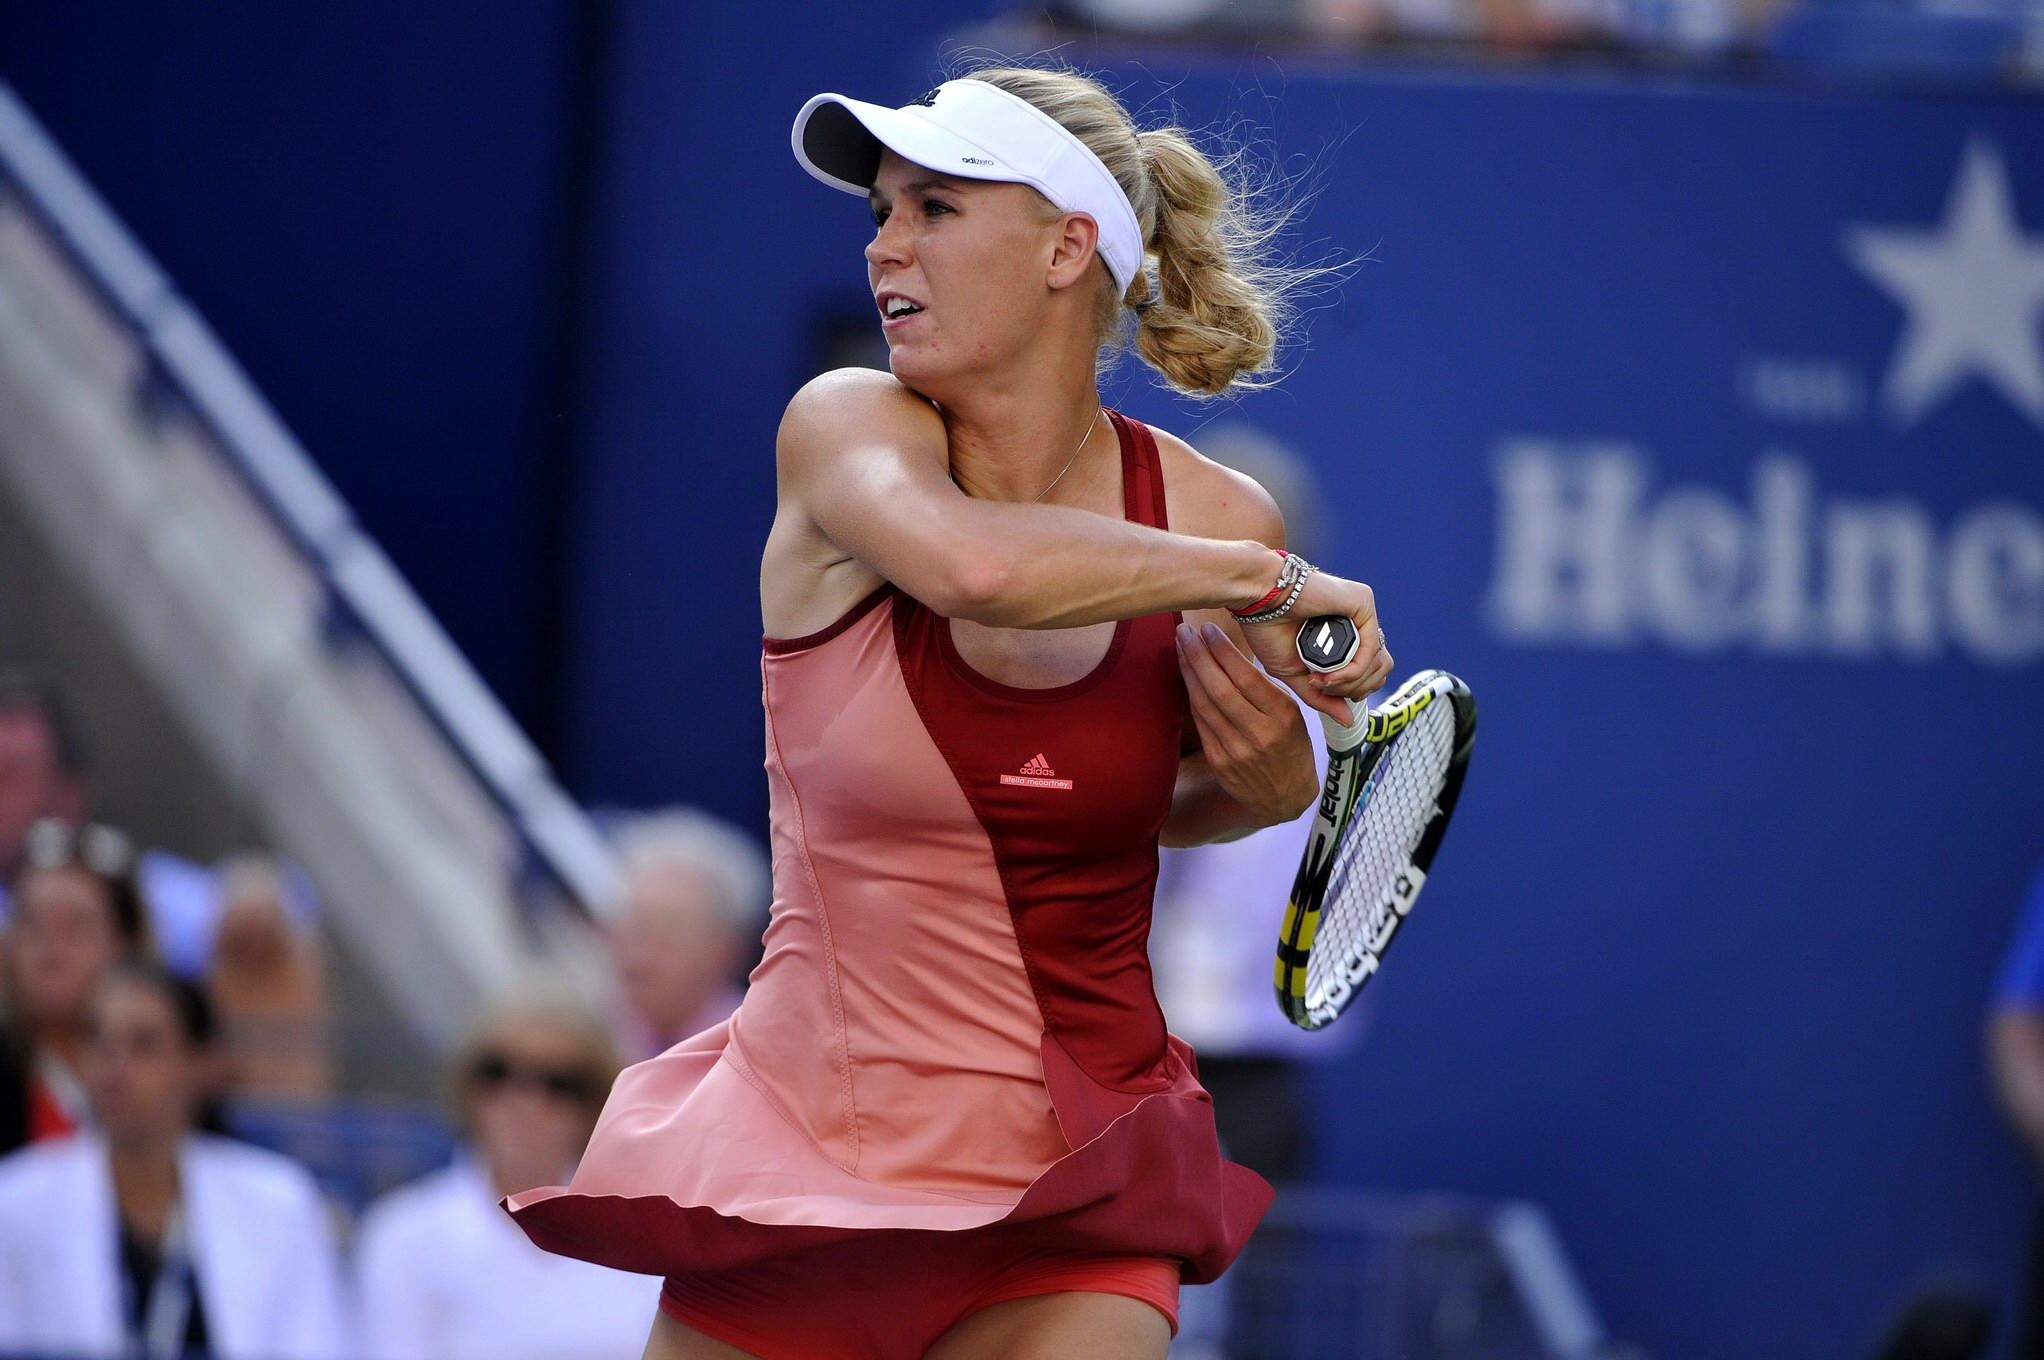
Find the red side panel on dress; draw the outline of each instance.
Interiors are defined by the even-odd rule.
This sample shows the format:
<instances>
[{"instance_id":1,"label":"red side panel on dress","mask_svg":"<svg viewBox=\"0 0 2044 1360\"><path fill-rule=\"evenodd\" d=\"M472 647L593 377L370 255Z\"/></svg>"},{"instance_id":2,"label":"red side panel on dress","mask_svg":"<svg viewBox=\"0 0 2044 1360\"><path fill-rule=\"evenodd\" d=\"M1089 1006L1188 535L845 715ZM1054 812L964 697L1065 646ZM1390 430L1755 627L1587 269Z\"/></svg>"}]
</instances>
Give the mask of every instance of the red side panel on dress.
<instances>
[{"instance_id":1,"label":"red side panel on dress","mask_svg":"<svg viewBox=\"0 0 2044 1360\"><path fill-rule=\"evenodd\" d=\"M1091 1158L1082 1170L1078 1152L1054 1168L1068 1173L1054 1186L1040 1179L1017 1208L1067 1212L1063 1197L1098 1194L1090 1224L1104 1249L1174 1253L1194 1260L1192 1279L1209 1278L1233 1258L1269 1202L1270 1188L1251 1172L1221 1159L1208 1094L1197 1084L1190 1048L1167 1034L1150 975L1147 940L1157 872L1157 843L1175 787L1186 701L1173 638L1177 614L1145 616L1118 625L1108 652L1093 672L1066 686L1030 690L997 683L970 668L954 645L949 621L904 598L895 611L895 645L919 714L989 836L1044 1026L1043 1073L1065 1139ZM1167 529L1163 479L1148 427L1112 414L1123 451L1125 511L1129 520ZM1139 1159L1116 1166L1116 1151ZM1126 1120L1117 1140L1105 1136Z\"/></svg>"},{"instance_id":2,"label":"red side panel on dress","mask_svg":"<svg viewBox=\"0 0 2044 1360\"><path fill-rule=\"evenodd\" d=\"M1002 685L973 670L957 652L948 620L905 598L895 612L895 643L915 706L992 842L1008 902L1046 1027L1095 1081L1134 1093L1168 1086L1164 1020L1156 1003L1146 950L1157 869L1157 841L1175 786L1185 701L1173 636L1177 615L1163 614L1120 622L1105 657L1089 675L1063 687L1032 689ZM1161 479L1149 430L1115 416L1124 451L1124 499L1129 519L1162 527Z\"/></svg>"}]
</instances>

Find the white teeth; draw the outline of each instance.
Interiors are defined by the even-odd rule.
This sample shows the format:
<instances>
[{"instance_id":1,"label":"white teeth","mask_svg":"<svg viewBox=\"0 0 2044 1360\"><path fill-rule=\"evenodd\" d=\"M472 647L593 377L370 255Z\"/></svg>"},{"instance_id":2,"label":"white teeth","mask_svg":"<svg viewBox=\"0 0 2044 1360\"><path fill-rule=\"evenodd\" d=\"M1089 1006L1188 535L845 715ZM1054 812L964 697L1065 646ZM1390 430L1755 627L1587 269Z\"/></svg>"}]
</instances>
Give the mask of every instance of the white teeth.
<instances>
[{"instance_id":1,"label":"white teeth","mask_svg":"<svg viewBox=\"0 0 2044 1360\"><path fill-rule=\"evenodd\" d=\"M915 304L906 299L897 297L889 299L886 305L886 314L889 319L895 318L917 309Z\"/></svg>"}]
</instances>

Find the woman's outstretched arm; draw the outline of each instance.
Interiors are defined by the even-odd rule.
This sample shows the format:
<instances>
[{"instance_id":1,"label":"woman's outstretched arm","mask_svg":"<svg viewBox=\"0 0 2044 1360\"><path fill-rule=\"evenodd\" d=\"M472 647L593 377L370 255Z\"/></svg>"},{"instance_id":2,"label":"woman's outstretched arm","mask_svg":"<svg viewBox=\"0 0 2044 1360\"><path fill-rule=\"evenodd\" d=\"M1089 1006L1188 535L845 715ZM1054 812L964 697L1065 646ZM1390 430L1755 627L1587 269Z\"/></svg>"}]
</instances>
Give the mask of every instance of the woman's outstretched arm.
<instances>
[{"instance_id":1,"label":"woman's outstretched arm","mask_svg":"<svg viewBox=\"0 0 2044 1360\"><path fill-rule=\"evenodd\" d=\"M1072 508L979 500L963 494L949 478L946 434L938 411L887 374L848 368L813 379L791 401L778 432L777 463L782 514L796 508L836 547L940 614L1000 628L1063 628L1166 612L1244 607L1262 597L1276 581L1280 560L1271 548L1251 539L1225 540L1178 534ZM1322 573L1311 577L1291 620L1252 632L1283 632L1283 638L1255 638L1258 659L1315 707L1337 712L1330 695L1358 697L1381 683L1373 596L1367 586ZM1354 618L1365 642L1349 667L1313 681L1289 651L1291 637L1306 617L1336 612Z\"/></svg>"},{"instance_id":2,"label":"woman's outstretched arm","mask_svg":"<svg viewBox=\"0 0 2044 1360\"><path fill-rule=\"evenodd\" d=\"M831 542L937 612L996 627L1062 628L1182 609L1237 607L1263 596L1277 575L1278 561L1269 549L1253 542L1191 538L1072 508L980 500L962 493L949 478L945 429L936 410L885 374L844 369L812 380L792 400L778 434L782 497L794 496Z\"/></svg>"}]
</instances>

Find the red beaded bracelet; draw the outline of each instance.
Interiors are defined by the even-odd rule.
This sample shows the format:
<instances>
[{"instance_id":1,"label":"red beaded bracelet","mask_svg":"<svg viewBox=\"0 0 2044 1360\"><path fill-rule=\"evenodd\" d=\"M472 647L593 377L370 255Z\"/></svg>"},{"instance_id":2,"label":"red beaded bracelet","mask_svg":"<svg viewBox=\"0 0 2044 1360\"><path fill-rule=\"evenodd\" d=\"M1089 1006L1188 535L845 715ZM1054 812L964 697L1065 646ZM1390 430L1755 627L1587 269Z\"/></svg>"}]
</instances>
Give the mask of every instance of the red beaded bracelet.
<instances>
[{"instance_id":1,"label":"red beaded bracelet","mask_svg":"<svg viewBox=\"0 0 2044 1360\"><path fill-rule=\"evenodd\" d=\"M1273 549L1280 558L1280 571L1278 581L1268 593L1252 604L1239 608L1231 608L1230 613L1238 617L1259 613L1276 603L1284 594L1287 588L1287 583L1284 576L1284 560L1292 556L1284 548Z\"/></svg>"}]
</instances>

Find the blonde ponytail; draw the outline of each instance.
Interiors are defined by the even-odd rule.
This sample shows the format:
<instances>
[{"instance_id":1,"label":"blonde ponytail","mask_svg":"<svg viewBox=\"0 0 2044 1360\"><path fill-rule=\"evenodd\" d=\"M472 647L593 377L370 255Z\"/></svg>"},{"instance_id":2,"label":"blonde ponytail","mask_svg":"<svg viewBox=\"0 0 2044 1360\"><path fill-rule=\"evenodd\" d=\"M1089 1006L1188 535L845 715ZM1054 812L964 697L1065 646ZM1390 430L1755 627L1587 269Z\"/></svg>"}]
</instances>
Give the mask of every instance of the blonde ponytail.
<instances>
[{"instance_id":1,"label":"blonde ponytail","mask_svg":"<svg viewBox=\"0 0 2044 1360\"><path fill-rule=\"evenodd\" d=\"M1154 268L1156 295L1151 297L1148 271L1119 296L1103 266L1099 329L1103 346L1132 338L1136 352L1174 388L1197 397L1268 386L1300 293L1325 276L1344 272L1341 267L1299 267L1273 258L1273 241L1296 209L1251 186L1240 151L1213 160L1180 127L1138 131L1120 102L1098 82L1075 71L1032 67L991 67L962 73L1024 99L1064 126L1097 155L1127 195L1144 234L1146 259Z\"/></svg>"},{"instance_id":2,"label":"blonde ponytail","mask_svg":"<svg viewBox=\"0 0 2044 1360\"><path fill-rule=\"evenodd\" d=\"M1277 348L1280 301L1257 277L1255 250L1262 243L1241 202L1214 164L1177 128L1141 132L1137 138L1157 199L1156 225L1149 245L1156 258L1158 298L1137 308L1136 351L1174 387L1213 396L1269 370Z\"/></svg>"}]
</instances>

